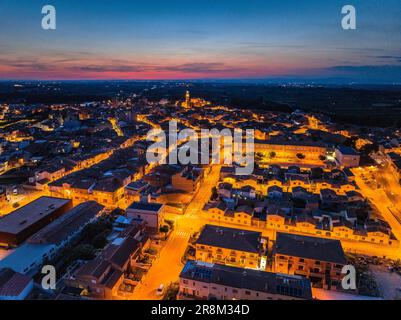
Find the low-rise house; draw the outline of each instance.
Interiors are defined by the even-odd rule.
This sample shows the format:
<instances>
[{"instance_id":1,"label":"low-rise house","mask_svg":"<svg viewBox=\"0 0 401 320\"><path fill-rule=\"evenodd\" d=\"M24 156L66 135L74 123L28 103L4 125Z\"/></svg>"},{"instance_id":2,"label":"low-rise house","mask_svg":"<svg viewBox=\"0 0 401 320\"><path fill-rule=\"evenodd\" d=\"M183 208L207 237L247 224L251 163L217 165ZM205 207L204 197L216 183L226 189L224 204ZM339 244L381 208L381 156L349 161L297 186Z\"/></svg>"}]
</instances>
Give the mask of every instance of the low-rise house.
<instances>
[{"instance_id":1,"label":"low-rise house","mask_svg":"<svg viewBox=\"0 0 401 320\"><path fill-rule=\"evenodd\" d=\"M247 185L240 188L240 193L243 198L248 199L255 199L256 197L256 192L254 187Z\"/></svg>"},{"instance_id":2,"label":"low-rise house","mask_svg":"<svg viewBox=\"0 0 401 320\"><path fill-rule=\"evenodd\" d=\"M268 207L267 214L266 224L266 228L279 230L284 227L286 220L286 215L284 211L276 207Z\"/></svg>"},{"instance_id":3,"label":"low-rise house","mask_svg":"<svg viewBox=\"0 0 401 320\"><path fill-rule=\"evenodd\" d=\"M268 197L273 199L276 198L282 198L283 194L283 189L281 187L277 186L272 186L267 189L267 193Z\"/></svg>"},{"instance_id":4,"label":"low-rise house","mask_svg":"<svg viewBox=\"0 0 401 320\"><path fill-rule=\"evenodd\" d=\"M234 212L234 216L235 222L237 224L247 225L250 226L252 223L252 218L254 211L255 210L251 207L246 205L241 205L243 206L239 206Z\"/></svg>"},{"instance_id":5,"label":"low-rise house","mask_svg":"<svg viewBox=\"0 0 401 320\"><path fill-rule=\"evenodd\" d=\"M17 272L9 268L0 269L0 300L22 300L26 299L32 290L34 285L33 279L30 277Z\"/></svg>"},{"instance_id":6,"label":"low-rise house","mask_svg":"<svg viewBox=\"0 0 401 320\"><path fill-rule=\"evenodd\" d=\"M93 298L110 300L117 296L120 288L125 279L125 275L129 273L132 269L133 264L139 256L142 251L142 239L141 225L135 225L131 231L124 237L117 238L111 243L94 259L88 262L78 269L71 278L66 280L66 284L73 287L81 288L85 290L85 295Z\"/></svg>"},{"instance_id":7,"label":"low-rise house","mask_svg":"<svg viewBox=\"0 0 401 320\"><path fill-rule=\"evenodd\" d=\"M224 183L220 183L217 190L218 195L223 198L231 198L232 194L233 187L232 184L222 182Z\"/></svg>"},{"instance_id":8,"label":"low-rise house","mask_svg":"<svg viewBox=\"0 0 401 320\"><path fill-rule=\"evenodd\" d=\"M354 234L354 225L350 222L344 219L340 219L339 221L333 223L332 229L333 235L333 236L346 239L352 239Z\"/></svg>"},{"instance_id":9,"label":"low-rise house","mask_svg":"<svg viewBox=\"0 0 401 320\"><path fill-rule=\"evenodd\" d=\"M346 194L347 200L350 202L364 201L365 199L359 192L355 191L347 191Z\"/></svg>"},{"instance_id":10,"label":"low-rise house","mask_svg":"<svg viewBox=\"0 0 401 320\"><path fill-rule=\"evenodd\" d=\"M172 185L175 189L184 191L189 193L193 193L197 191L203 178L203 169L189 166L182 168L184 169L178 172L172 176Z\"/></svg>"},{"instance_id":11,"label":"low-rise house","mask_svg":"<svg viewBox=\"0 0 401 320\"><path fill-rule=\"evenodd\" d=\"M385 222L383 221L374 221L370 220L365 223L365 228L368 240L371 242L383 244L389 244L391 240L391 229L389 225Z\"/></svg>"},{"instance_id":12,"label":"low-rise house","mask_svg":"<svg viewBox=\"0 0 401 320\"><path fill-rule=\"evenodd\" d=\"M295 198L302 199L308 196L309 194L309 192L303 187L298 186L293 188L292 189L292 197Z\"/></svg>"},{"instance_id":13,"label":"low-rise house","mask_svg":"<svg viewBox=\"0 0 401 320\"><path fill-rule=\"evenodd\" d=\"M137 202L133 202L127 209L127 216L132 218L138 220L144 221L149 228L153 228L158 230L161 227L164 220L164 205L159 203Z\"/></svg>"},{"instance_id":14,"label":"low-rise house","mask_svg":"<svg viewBox=\"0 0 401 320\"><path fill-rule=\"evenodd\" d=\"M300 214L302 215L297 215L295 218L295 223L297 228L299 232L309 233L313 233L316 227L316 221L311 215L307 214Z\"/></svg>"},{"instance_id":15,"label":"low-rise house","mask_svg":"<svg viewBox=\"0 0 401 320\"><path fill-rule=\"evenodd\" d=\"M132 182L125 186L125 198L128 203L131 203L135 201L139 201L139 200L141 196L141 192L146 189L149 185L148 183L141 179L134 182Z\"/></svg>"}]
</instances>

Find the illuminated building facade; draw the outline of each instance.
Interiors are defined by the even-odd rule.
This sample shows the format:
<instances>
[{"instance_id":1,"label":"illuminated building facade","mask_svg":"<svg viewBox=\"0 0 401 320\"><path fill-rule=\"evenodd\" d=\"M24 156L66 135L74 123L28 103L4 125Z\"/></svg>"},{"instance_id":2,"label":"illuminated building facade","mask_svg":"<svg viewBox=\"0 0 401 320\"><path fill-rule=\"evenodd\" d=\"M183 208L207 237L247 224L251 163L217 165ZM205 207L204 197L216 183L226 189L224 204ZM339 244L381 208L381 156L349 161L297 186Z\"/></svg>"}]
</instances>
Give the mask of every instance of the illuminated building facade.
<instances>
[{"instance_id":1,"label":"illuminated building facade","mask_svg":"<svg viewBox=\"0 0 401 320\"><path fill-rule=\"evenodd\" d=\"M273 256L274 260L273 267L274 272L301 276L306 277L316 286L328 289L334 289L341 284L342 277L341 270L347 263L340 241L336 240L302 236L282 233L278 233L273 251Z\"/></svg>"},{"instance_id":2,"label":"illuminated building facade","mask_svg":"<svg viewBox=\"0 0 401 320\"><path fill-rule=\"evenodd\" d=\"M216 263L240 267L265 270L266 264L266 249L261 237L261 233L257 232L243 230L216 226L210 225L206 225L202 231L196 243L196 259L203 262Z\"/></svg>"},{"instance_id":3,"label":"illuminated building facade","mask_svg":"<svg viewBox=\"0 0 401 320\"><path fill-rule=\"evenodd\" d=\"M212 264L196 261L188 261L180 274L179 291L177 298L181 300L204 299L233 300L312 300L311 285L309 280L301 277L278 274L267 272L234 267L217 264Z\"/></svg>"}]
</instances>

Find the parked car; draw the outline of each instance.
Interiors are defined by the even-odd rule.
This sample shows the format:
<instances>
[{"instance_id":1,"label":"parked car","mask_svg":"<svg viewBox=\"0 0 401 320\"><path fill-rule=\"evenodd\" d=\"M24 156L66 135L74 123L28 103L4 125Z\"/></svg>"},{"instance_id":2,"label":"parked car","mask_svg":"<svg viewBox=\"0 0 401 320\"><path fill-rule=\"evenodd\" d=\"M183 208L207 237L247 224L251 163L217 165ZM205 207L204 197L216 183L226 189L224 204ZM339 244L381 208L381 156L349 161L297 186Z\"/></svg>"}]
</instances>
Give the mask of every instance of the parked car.
<instances>
[{"instance_id":1,"label":"parked car","mask_svg":"<svg viewBox=\"0 0 401 320\"><path fill-rule=\"evenodd\" d=\"M18 195L19 191L18 193L18 187L17 186L13 186L12 191L13 195Z\"/></svg>"}]
</instances>

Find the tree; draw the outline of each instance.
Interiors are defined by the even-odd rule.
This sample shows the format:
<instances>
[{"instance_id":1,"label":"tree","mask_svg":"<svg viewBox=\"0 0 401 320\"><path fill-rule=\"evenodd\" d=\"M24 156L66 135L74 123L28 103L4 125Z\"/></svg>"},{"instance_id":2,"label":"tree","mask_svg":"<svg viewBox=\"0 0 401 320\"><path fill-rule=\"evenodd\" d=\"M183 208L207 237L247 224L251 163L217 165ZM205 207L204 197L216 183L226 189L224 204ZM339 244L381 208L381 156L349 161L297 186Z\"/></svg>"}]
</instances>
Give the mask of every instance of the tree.
<instances>
[{"instance_id":1,"label":"tree","mask_svg":"<svg viewBox=\"0 0 401 320\"><path fill-rule=\"evenodd\" d=\"M163 298L163 300L177 300L177 295L179 291L179 283L177 282L173 283L167 288L167 289L165 294Z\"/></svg>"},{"instance_id":2,"label":"tree","mask_svg":"<svg viewBox=\"0 0 401 320\"><path fill-rule=\"evenodd\" d=\"M93 246L98 249L101 249L105 247L108 241L107 240L106 236L104 234L100 234L96 236L95 237L93 240Z\"/></svg>"},{"instance_id":3,"label":"tree","mask_svg":"<svg viewBox=\"0 0 401 320\"><path fill-rule=\"evenodd\" d=\"M311 178L314 179L321 179L324 173L324 170L322 168L318 167L315 167L311 169Z\"/></svg>"},{"instance_id":4,"label":"tree","mask_svg":"<svg viewBox=\"0 0 401 320\"><path fill-rule=\"evenodd\" d=\"M369 154L377 152L379 151L379 147L378 145L374 143L375 144L367 144L363 146L360 150L361 153L365 155L371 155Z\"/></svg>"},{"instance_id":5,"label":"tree","mask_svg":"<svg viewBox=\"0 0 401 320\"><path fill-rule=\"evenodd\" d=\"M146 251L145 249L145 253L152 255L156 255L157 253L157 249L156 249L153 247L149 247Z\"/></svg>"},{"instance_id":6,"label":"tree","mask_svg":"<svg viewBox=\"0 0 401 320\"><path fill-rule=\"evenodd\" d=\"M103 219L93 223L92 223L88 225L84 228L83 233L84 237L88 239L91 239L102 233L107 232L105 231L110 232L112 228L112 224L108 221Z\"/></svg>"},{"instance_id":7,"label":"tree","mask_svg":"<svg viewBox=\"0 0 401 320\"><path fill-rule=\"evenodd\" d=\"M174 221L173 220L169 220L167 219L163 221L171 228L169 229L172 229L174 228Z\"/></svg>"},{"instance_id":8,"label":"tree","mask_svg":"<svg viewBox=\"0 0 401 320\"><path fill-rule=\"evenodd\" d=\"M218 188L214 187L212 189L212 194L211 199L214 200L218 198L218 194L217 189Z\"/></svg>"},{"instance_id":9,"label":"tree","mask_svg":"<svg viewBox=\"0 0 401 320\"><path fill-rule=\"evenodd\" d=\"M356 142L357 142L359 138L356 136L352 136L354 137L347 138L344 142L343 144L346 146L353 147L351 148L356 148Z\"/></svg>"},{"instance_id":10,"label":"tree","mask_svg":"<svg viewBox=\"0 0 401 320\"><path fill-rule=\"evenodd\" d=\"M257 160L262 160L264 156L263 153L259 152L257 152L256 155L255 154Z\"/></svg>"},{"instance_id":11,"label":"tree","mask_svg":"<svg viewBox=\"0 0 401 320\"><path fill-rule=\"evenodd\" d=\"M75 259L89 260L93 259L95 256L96 249L91 245L87 244L82 244L84 245L79 245L79 246L73 249L73 255L77 258Z\"/></svg>"},{"instance_id":12,"label":"tree","mask_svg":"<svg viewBox=\"0 0 401 320\"><path fill-rule=\"evenodd\" d=\"M113 210L110 214L110 215L114 217L115 216L125 216L126 212L122 209L121 208L117 208Z\"/></svg>"},{"instance_id":13,"label":"tree","mask_svg":"<svg viewBox=\"0 0 401 320\"><path fill-rule=\"evenodd\" d=\"M161 233L168 233L169 231L169 227L166 225L162 225L164 226L161 226L159 230L160 230Z\"/></svg>"}]
</instances>

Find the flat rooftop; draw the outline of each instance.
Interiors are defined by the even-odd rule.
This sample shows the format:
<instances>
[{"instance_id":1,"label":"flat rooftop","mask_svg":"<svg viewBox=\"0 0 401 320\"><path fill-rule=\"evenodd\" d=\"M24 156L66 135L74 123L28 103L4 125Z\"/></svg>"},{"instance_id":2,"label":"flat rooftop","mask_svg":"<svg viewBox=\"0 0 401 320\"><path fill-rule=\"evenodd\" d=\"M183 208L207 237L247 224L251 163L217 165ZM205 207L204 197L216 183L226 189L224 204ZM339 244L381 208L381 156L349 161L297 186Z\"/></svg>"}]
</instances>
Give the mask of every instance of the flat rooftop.
<instances>
[{"instance_id":1,"label":"flat rooftop","mask_svg":"<svg viewBox=\"0 0 401 320\"><path fill-rule=\"evenodd\" d=\"M70 200L66 199L51 197L42 197L16 210L0 219L0 232L8 233L12 234L16 234L27 228L29 226L36 223L42 219L46 216L52 213L70 202Z\"/></svg>"},{"instance_id":2,"label":"flat rooftop","mask_svg":"<svg viewBox=\"0 0 401 320\"><path fill-rule=\"evenodd\" d=\"M27 243L14 250L12 253L0 261L0 268L9 268L17 272L21 273L26 274L28 268L30 268L31 264L39 260L41 260L38 258L49 252L50 249L55 247L55 245L41 244L29 244Z\"/></svg>"},{"instance_id":3,"label":"flat rooftop","mask_svg":"<svg viewBox=\"0 0 401 320\"><path fill-rule=\"evenodd\" d=\"M342 146L338 146L337 149L344 155L356 156L360 154L356 151L356 150L352 148L347 146L341 145Z\"/></svg>"},{"instance_id":4,"label":"flat rooftop","mask_svg":"<svg viewBox=\"0 0 401 320\"><path fill-rule=\"evenodd\" d=\"M136 202L133 202L128 208L128 209L137 210L149 211L154 212L158 212L163 206L163 204L155 203Z\"/></svg>"}]
</instances>

